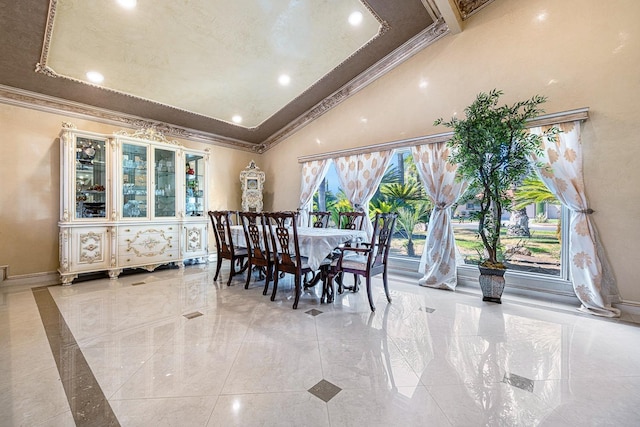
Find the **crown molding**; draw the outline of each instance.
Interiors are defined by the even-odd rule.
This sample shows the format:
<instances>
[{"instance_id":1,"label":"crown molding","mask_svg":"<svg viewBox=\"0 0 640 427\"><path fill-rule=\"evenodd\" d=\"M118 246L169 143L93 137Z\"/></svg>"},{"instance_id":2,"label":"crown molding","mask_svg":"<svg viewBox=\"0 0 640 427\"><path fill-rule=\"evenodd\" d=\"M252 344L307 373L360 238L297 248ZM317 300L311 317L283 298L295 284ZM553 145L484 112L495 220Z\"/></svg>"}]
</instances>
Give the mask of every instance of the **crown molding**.
<instances>
[{"instance_id":1,"label":"crown molding","mask_svg":"<svg viewBox=\"0 0 640 427\"><path fill-rule=\"evenodd\" d=\"M224 137L214 134L194 130L144 118L112 111L58 98L19 89L4 85L0 85L0 102L2 103L70 117L83 119L116 126L122 126L133 129L154 128L166 135L187 140L241 150L255 152L255 144Z\"/></svg>"}]
</instances>

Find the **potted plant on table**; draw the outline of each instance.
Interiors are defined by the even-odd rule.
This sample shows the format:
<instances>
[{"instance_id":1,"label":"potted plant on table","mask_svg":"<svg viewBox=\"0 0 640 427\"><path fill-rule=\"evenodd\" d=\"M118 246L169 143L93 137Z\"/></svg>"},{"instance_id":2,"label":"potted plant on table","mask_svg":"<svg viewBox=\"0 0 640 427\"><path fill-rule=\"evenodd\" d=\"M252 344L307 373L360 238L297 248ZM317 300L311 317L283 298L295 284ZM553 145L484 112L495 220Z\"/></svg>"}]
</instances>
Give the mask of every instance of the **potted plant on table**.
<instances>
[{"instance_id":1,"label":"potted plant on table","mask_svg":"<svg viewBox=\"0 0 640 427\"><path fill-rule=\"evenodd\" d=\"M552 128L542 135L536 135L529 132L526 127L527 121L534 118L544 111L539 106L546 101L545 97L537 95L528 100L517 102L510 106L498 104L502 92L494 89L488 93L479 93L472 104L465 108L465 119L454 117L445 122L442 118L435 121L434 125L443 125L453 130L453 136L447 143L451 150L449 162L458 165L458 178L468 181L470 189L475 193L480 206L476 216L479 222L477 231L485 251L484 258L480 263L480 281L484 301L501 302L506 266L501 262L500 239L502 213L510 211L512 190L530 171L530 155L539 152L542 139L555 136L557 129Z\"/></svg>"}]
</instances>

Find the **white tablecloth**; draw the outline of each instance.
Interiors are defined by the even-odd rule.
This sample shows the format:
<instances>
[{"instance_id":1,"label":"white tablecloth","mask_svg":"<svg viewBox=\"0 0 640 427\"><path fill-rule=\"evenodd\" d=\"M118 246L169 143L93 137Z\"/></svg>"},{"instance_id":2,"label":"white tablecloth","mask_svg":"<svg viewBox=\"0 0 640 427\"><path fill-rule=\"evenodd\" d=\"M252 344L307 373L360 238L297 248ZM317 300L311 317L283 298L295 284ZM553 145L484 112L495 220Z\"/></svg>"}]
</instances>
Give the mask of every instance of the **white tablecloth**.
<instances>
[{"instance_id":1,"label":"white tablecloth","mask_svg":"<svg viewBox=\"0 0 640 427\"><path fill-rule=\"evenodd\" d=\"M332 251L342 243L367 240L367 236L365 231L328 228L297 227L300 254L308 258L308 264L314 270L318 270L323 260L330 255ZM246 242L243 229L240 225L231 226L231 230L233 241L236 246L242 247L246 247Z\"/></svg>"}]
</instances>

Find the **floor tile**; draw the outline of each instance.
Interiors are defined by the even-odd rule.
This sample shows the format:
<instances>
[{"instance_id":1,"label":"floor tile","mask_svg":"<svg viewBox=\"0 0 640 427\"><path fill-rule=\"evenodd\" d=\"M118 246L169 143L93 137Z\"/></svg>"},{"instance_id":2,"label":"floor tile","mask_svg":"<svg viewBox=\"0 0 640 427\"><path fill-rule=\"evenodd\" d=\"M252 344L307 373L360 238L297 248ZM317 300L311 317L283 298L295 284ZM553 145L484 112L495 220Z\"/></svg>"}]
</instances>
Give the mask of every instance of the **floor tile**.
<instances>
[{"instance_id":1,"label":"floor tile","mask_svg":"<svg viewBox=\"0 0 640 427\"><path fill-rule=\"evenodd\" d=\"M57 368L41 317L52 313L38 311L32 291L0 293L0 425L52 426L74 425L72 411L78 396L67 398L63 384L81 386L91 375L121 425L264 425L357 426L540 425L544 426L595 425L635 426L640 418L640 358L640 326L625 319L601 319L578 312L576 307L506 296L501 305L483 303L479 295L463 287L455 292L419 287L415 279L391 275L392 304L387 303L380 279L374 279L372 291L378 309L371 313L365 291L337 294L333 304L320 304L319 286L303 293L298 310L292 310L294 292L290 276L283 279L275 302L263 294L261 282L245 290L243 274L226 286L227 267L223 268L221 280L213 282L214 265L198 265L185 268L150 272L47 288L69 330L59 337L67 344L52 351L67 355ZM308 391L324 381L335 385L340 391L325 402ZM79 372L76 364L81 354L90 369ZM184 315L202 313L189 320Z\"/></svg>"}]
</instances>

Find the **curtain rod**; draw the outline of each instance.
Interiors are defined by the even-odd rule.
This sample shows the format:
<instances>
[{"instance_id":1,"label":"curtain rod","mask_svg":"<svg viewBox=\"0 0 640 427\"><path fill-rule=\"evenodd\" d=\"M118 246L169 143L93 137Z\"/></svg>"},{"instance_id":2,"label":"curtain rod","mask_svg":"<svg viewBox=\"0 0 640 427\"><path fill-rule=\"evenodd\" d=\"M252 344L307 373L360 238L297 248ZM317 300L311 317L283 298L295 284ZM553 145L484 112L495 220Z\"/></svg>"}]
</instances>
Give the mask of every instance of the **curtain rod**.
<instances>
[{"instance_id":1,"label":"curtain rod","mask_svg":"<svg viewBox=\"0 0 640 427\"><path fill-rule=\"evenodd\" d=\"M389 150L433 143L445 142L451 138L453 132L446 132L437 134L422 136L361 147L347 149L305 156L298 157L298 162L303 163L318 160L323 160L382 151ZM553 125L581 120L580 121L588 120L589 107L542 115L528 121L527 128L549 125Z\"/></svg>"}]
</instances>

